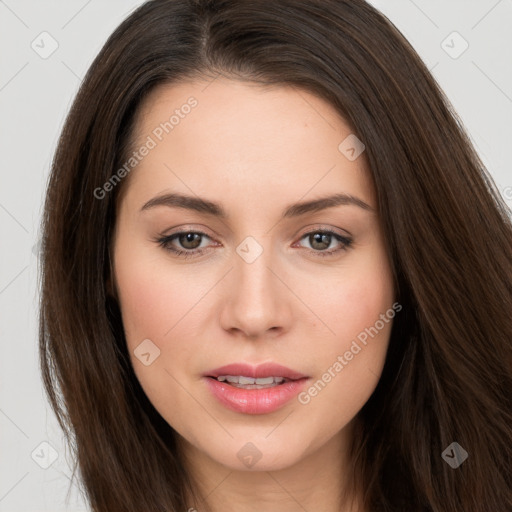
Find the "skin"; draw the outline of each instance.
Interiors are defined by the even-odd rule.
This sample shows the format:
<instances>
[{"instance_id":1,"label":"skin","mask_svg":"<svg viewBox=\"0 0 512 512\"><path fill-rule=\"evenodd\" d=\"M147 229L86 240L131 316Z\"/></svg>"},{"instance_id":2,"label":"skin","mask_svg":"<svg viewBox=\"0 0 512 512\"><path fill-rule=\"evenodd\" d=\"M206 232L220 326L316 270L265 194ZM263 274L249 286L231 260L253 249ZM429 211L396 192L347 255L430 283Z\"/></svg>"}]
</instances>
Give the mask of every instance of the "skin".
<instances>
[{"instance_id":1,"label":"skin","mask_svg":"<svg viewBox=\"0 0 512 512\"><path fill-rule=\"evenodd\" d=\"M232 510L282 512L299 510L363 511L358 501L351 507L340 502L340 488L347 480L348 454L355 418L376 387L384 365L392 322L388 322L307 405L293 399L275 413L246 415L226 409L209 392L202 377L204 372L232 362L262 363L273 361L305 374L313 384L346 352L359 334L373 325L395 302L391 268L384 245L375 196L364 155L351 162L337 148L352 130L329 104L307 92L290 87L264 87L248 82L219 78L210 83L199 80L157 87L140 107L136 118L135 147L139 147L155 129L192 96L199 102L138 164L125 181L113 243L114 284L121 308L127 343L135 373L151 402L178 434L188 465L214 512ZM161 205L141 211L142 206L152 198L169 191L198 196L221 204L230 217L223 220L205 213ZM347 193L369 204L371 211L355 205L341 205L293 218L281 219L281 212L292 203L323 197L335 193ZM207 236L188 243L176 237L170 245L184 251L205 248L205 253L185 259L166 250L155 240L177 232L204 231ZM253 262L248 264L235 250L248 235L258 242L264 252ZM328 228L353 239L347 250L334 236L323 245L304 235ZM149 367L142 364L133 351L147 338L161 351ZM249 441L263 454L255 465L248 469L236 454ZM341 249L331 257L319 257L318 252Z\"/></svg>"}]
</instances>

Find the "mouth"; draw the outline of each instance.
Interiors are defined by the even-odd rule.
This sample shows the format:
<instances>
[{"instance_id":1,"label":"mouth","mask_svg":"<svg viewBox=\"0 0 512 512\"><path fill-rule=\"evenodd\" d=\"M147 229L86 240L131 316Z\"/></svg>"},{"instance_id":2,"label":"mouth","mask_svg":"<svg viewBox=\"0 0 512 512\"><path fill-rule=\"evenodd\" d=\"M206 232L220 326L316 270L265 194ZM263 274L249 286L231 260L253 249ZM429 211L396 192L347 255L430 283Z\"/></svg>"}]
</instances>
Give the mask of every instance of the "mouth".
<instances>
[{"instance_id":1,"label":"mouth","mask_svg":"<svg viewBox=\"0 0 512 512\"><path fill-rule=\"evenodd\" d=\"M247 414L266 414L277 410L286 404L303 389L310 377L281 365L270 363L254 366L243 363L236 363L219 368L203 374L209 390L213 396L224 406L236 412Z\"/></svg>"},{"instance_id":2,"label":"mouth","mask_svg":"<svg viewBox=\"0 0 512 512\"><path fill-rule=\"evenodd\" d=\"M281 384L283 381L298 380L306 377L306 375L282 365L271 362L257 365L253 365L241 362L242 363L233 363L217 368L205 373L203 376L217 379L221 378L228 383L236 383L244 385L266 385L274 383ZM272 377L273 381L268 380Z\"/></svg>"}]
</instances>

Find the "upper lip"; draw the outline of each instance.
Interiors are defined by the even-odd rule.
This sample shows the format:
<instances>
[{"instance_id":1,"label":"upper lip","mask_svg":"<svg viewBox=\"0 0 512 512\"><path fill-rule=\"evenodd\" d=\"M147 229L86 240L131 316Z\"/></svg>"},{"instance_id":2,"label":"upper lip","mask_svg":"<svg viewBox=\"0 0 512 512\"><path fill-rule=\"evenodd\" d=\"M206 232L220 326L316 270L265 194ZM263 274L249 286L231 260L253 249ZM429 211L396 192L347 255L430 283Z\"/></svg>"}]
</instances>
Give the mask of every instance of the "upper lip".
<instances>
[{"instance_id":1,"label":"upper lip","mask_svg":"<svg viewBox=\"0 0 512 512\"><path fill-rule=\"evenodd\" d=\"M205 373L205 377L212 377L216 378L220 376L230 375L231 376L243 376L255 378L276 377L283 377L292 380L307 378L307 376L284 366L274 363L266 363L254 366L246 363L233 363L215 369Z\"/></svg>"}]
</instances>

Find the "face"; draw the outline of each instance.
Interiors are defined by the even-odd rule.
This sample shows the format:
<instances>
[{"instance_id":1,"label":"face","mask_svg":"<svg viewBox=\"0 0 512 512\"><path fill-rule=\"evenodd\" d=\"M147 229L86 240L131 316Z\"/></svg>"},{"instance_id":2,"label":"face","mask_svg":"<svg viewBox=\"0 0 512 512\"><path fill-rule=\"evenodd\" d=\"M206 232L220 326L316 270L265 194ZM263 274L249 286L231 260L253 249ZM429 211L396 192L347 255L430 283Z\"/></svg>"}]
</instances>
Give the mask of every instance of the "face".
<instances>
[{"instance_id":1,"label":"face","mask_svg":"<svg viewBox=\"0 0 512 512\"><path fill-rule=\"evenodd\" d=\"M220 78L210 83L200 81L160 86L141 104L136 121L134 160L121 199L113 245L114 281L134 371L151 403L179 435L188 450L209 462L240 470L274 470L289 467L310 456L348 431L348 426L374 391L384 364L395 307L391 272L378 219L375 195L361 148L348 126L330 105L310 93L290 87L268 87Z\"/></svg>"}]
</instances>

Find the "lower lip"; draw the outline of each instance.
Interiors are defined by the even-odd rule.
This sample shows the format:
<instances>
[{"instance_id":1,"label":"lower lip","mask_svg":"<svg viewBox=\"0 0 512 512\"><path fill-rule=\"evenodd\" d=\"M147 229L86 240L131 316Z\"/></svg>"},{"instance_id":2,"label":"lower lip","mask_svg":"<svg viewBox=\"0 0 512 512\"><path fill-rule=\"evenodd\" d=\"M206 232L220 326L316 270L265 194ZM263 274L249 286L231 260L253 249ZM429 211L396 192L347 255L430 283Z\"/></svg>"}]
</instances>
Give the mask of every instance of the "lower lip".
<instances>
[{"instance_id":1,"label":"lower lip","mask_svg":"<svg viewBox=\"0 0 512 512\"><path fill-rule=\"evenodd\" d=\"M293 381L289 381L276 386L264 389L245 389L233 387L225 382L220 382L212 377L206 377L207 385L214 396L226 407L234 411L249 414L263 414L270 413L282 407L301 391L308 379L305 378Z\"/></svg>"}]
</instances>

